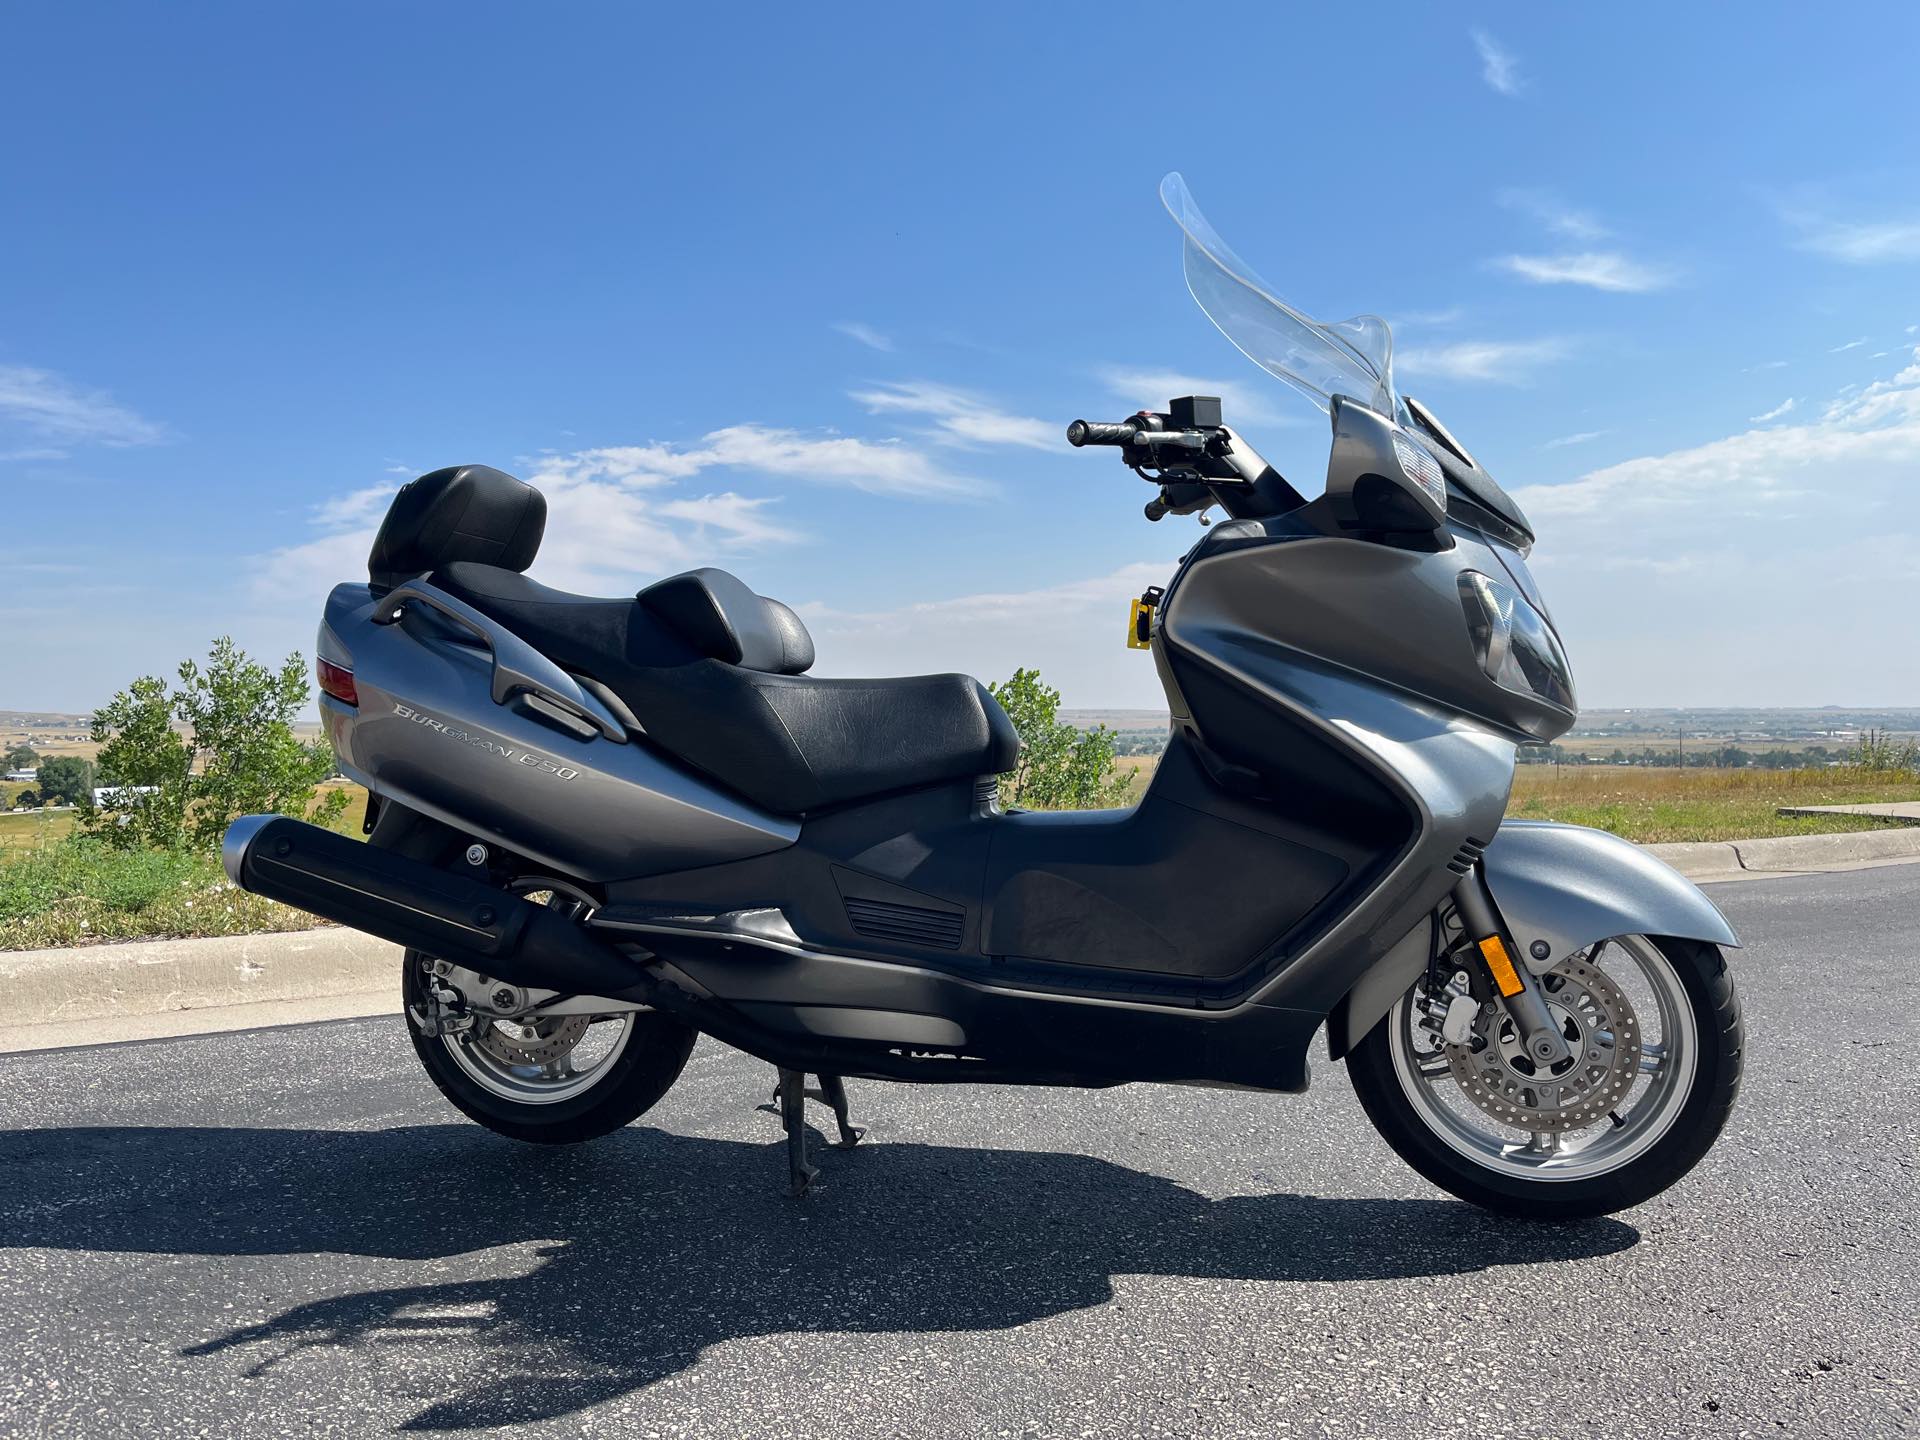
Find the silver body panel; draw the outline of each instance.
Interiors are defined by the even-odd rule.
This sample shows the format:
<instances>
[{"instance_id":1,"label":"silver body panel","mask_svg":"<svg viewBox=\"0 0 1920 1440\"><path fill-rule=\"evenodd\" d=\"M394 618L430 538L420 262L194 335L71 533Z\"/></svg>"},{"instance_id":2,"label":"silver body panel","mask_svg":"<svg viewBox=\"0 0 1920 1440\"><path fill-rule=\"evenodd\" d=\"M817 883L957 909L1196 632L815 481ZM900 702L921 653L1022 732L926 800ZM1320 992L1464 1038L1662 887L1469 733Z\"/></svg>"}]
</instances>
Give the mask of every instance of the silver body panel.
<instances>
[{"instance_id":1,"label":"silver body panel","mask_svg":"<svg viewBox=\"0 0 1920 1440\"><path fill-rule=\"evenodd\" d=\"M1536 821L1513 821L1503 824L1484 858L1488 883L1514 938L1530 969L1540 973L1599 940L1629 933L1677 937L1732 947L1741 945L1733 928L1705 893L1658 858L1612 833L1578 826ZM1545 944L1545 955L1532 953L1536 941Z\"/></svg>"},{"instance_id":2,"label":"silver body panel","mask_svg":"<svg viewBox=\"0 0 1920 1440\"><path fill-rule=\"evenodd\" d=\"M1250 998L1252 1003L1300 1003L1307 995L1339 993L1399 945L1441 902L1457 877L1447 866L1464 848L1477 849L1497 832L1512 782L1515 740L1400 686L1383 684L1368 671L1394 666L1452 670L1460 663L1450 647L1466 645L1453 578L1464 563L1459 554L1421 555L1395 551L1384 577L1366 563L1380 547L1350 541L1306 540L1199 555L1184 568L1169 593L1154 644L1175 647L1186 661L1213 669L1319 733L1365 767L1406 805L1415 829L1384 877L1299 957ZM1423 653L1408 643L1437 612L1461 631ZM1364 617L1355 623L1327 624L1328 610ZM1322 653L1277 643L1277 630ZM1178 718L1185 701L1168 685ZM1206 737L1207 718L1187 716Z\"/></svg>"},{"instance_id":3,"label":"silver body panel","mask_svg":"<svg viewBox=\"0 0 1920 1440\"><path fill-rule=\"evenodd\" d=\"M350 707L323 696L322 717L343 770L369 789L578 880L601 882L746 858L790 845L800 833L797 821L757 810L636 738L626 743L574 736L492 698L493 657L463 640L460 632L411 607L398 625L373 624L374 597L366 584L343 584L330 594L319 638L318 655L353 671L360 703Z\"/></svg>"}]
</instances>

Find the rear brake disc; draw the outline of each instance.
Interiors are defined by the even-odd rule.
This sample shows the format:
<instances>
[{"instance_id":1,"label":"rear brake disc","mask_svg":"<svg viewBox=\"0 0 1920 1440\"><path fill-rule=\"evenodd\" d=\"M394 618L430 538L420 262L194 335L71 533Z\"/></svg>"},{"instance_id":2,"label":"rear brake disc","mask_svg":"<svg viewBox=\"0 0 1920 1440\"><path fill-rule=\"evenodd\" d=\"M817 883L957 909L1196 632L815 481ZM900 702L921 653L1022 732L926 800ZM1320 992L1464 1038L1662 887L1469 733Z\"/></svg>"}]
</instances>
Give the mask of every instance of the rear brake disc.
<instances>
[{"instance_id":1,"label":"rear brake disc","mask_svg":"<svg viewBox=\"0 0 1920 1440\"><path fill-rule=\"evenodd\" d=\"M508 1066L544 1066L569 1054L586 1032L591 1022L591 1016L569 1015L529 1021L525 1023L508 1020L482 1020L475 1033L473 1042L495 1059Z\"/></svg>"}]
</instances>

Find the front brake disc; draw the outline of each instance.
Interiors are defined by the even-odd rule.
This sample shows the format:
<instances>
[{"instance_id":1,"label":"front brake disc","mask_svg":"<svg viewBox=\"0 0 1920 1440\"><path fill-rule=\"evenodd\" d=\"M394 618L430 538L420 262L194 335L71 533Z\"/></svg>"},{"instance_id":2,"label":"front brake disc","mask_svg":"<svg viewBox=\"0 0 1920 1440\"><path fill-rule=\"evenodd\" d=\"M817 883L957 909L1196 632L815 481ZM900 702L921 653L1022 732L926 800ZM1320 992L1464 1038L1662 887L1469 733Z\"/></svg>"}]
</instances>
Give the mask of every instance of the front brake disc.
<instances>
[{"instance_id":1,"label":"front brake disc","mask_svg":"<svg viewBox=\"0 0 1920 1440\"><path fill-rule=\"evenodd\" d=\"M1582 1129L1609 1114L1626 1097L1638 1075L1642 1045L1640 1027L1628 998L1598 966L1575 954L1540 979L1547 990L1547 1006L1567 1040L1572 1057L1555 1067L1538 1067L1527 1057L1512 1023L1502 1010L1483 1011L1474 1024L1474 1044L1444 1046L1454 1079L1473 1104L1498 1122L1534 1132L1562 1132Z\"/></svg>"}]
</instances>

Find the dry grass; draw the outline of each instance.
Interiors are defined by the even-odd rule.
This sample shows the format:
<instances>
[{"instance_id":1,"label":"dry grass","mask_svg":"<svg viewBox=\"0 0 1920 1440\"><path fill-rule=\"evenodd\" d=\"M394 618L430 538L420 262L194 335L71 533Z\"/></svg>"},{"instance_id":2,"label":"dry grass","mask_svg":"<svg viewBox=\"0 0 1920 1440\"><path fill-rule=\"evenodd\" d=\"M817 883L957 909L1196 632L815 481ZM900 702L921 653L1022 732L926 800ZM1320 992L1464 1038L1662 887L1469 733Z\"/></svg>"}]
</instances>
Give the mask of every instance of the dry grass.
<instances>
[{"instance_id":1,"label":"dry grass","mask_svg":"<svg viewBox=\"0 0 1920 1440\"><path fill-rule=\"evenodd\" d=\"M73 811L43 811L0 816L0 951L81 945L103 941L250 934L309 928L322 923L313 916L236 889L226 879L217 856L205 854L109 850L90 840L60 843L74 832ZM338 828L358 837L368 798L363 789L342 783L352 797Z\"/></svg>"},{"instance_id":2,"label":"dry grass","mask_svg":"<svg viewBox=\"0 0 1920 1440\"><path fill-rule=\"evenodd\" d=\"M1508 811L1512 817L1559 820L1608 830L1639 843L1734 839L1884 828L1887 822L1870 817L1782 817L1776 811L1782 806L1903 801L1920 801L1920 774L1901 772L1879 774L1842 769L1780 771L1597 766L1525 766L1518 770Z\"/></svg>"},{"instance_id":3,"label":"dry grass","mask_svg":"<svg viewBox=\"0 0 1920 1440\"><path fill-rule=\"evenodd\" d=\"M1609 830L1637 843L1689 840L1719 840L1885 828L1888 822L1871 817L1782 817L1776 813L1780 806L1920 800L1920 773L1875 774L1843 769L1781 770L1590 766L1522 766L1517 773L1507 813L1514 818L1549 819ZM1122 757L1115 763L1134 777L1126 798L1136 800L1151 779L1158 757Z\"/></svg>"}]
</instances>

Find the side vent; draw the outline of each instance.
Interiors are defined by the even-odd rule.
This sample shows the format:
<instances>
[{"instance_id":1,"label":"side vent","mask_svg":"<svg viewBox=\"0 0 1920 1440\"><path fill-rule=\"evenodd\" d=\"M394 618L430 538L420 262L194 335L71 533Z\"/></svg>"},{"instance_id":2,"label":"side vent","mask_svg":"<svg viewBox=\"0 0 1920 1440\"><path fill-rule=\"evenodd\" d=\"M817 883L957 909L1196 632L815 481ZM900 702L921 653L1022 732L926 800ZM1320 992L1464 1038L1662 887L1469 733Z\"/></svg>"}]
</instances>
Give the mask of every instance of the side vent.
<instances>
[{"instance_id":1,"label":"side vent","mask_svg":"<svg viewBox=\"0 0 1920 1440\"><path fill-rule=\"evenodd\" d=\"M965 917L963 912L949 912L888 902L847 897L843 901L849 922L855 932L874 938L916 945L955 950L960 948L964 932Z\"/></svg>"},{"instance_id":2,"label":"side vent","mask_svg":"<svg viewBox=\"0 0 1920 1440\"><path fill-rule=\"evenodd\" d=\"M1488 843L1468 836L1446 867L1458 875L1465 875L1470 873L1481 857Z\"/></svg>"}]
</instances>

